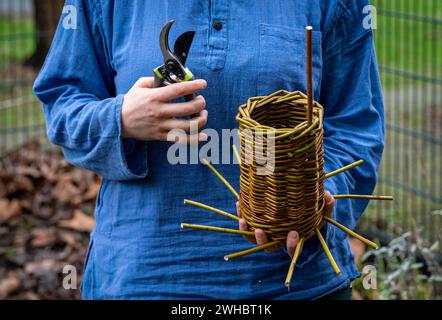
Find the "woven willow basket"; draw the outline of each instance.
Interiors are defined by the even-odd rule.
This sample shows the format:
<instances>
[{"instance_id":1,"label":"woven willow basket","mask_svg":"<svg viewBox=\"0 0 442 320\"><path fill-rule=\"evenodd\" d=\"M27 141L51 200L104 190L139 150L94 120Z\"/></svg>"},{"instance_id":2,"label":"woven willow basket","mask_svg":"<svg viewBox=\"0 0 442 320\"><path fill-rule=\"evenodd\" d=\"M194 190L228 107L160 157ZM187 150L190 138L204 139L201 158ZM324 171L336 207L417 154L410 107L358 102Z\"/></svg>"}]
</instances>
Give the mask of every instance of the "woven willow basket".
<instances>
[{"instance_id":1,"label":"woven willow basket","mask_svg":"<svg viewBox=\"0 0 442 320\"><path fill-rule=\"evenodd\" d=\"M330 223L372 247L377 248L376 244L366 239L324 214L324 180L360 165L364 162L359 160L329 173L324 173L323 146L323 108L319 103L313 102L312 109L306 110L308 102L307 96L299 91L291 92L280 90L270 95L250 98L246 104L241 105L237 116L241 146L240 154L234 145L233 151L240 166L240 194L207 160L202 161L231 192L240 204L240 216L248 222L249 230L230 229L204 225L182 223L180 227L242 235L253 237L255 229L262 229L271 242L224 256L224 260L230 260L272 247L285 245L288 232L293 230L299 232L299 239L288 269L285 285L289 287L296 263L306 239L316 235L320 242L336 274L341 273L319 229L326 223ZM241 220L238 216L196 201L185 199L184 203L217 213L236 221ZM392 200L391 196L341 194L332 196L336 199L347 198L385 200ZM311 125L308 124L307 115L311 111Z\"/></svg>"},{"instance_id":2,"label":"woven willow basket","mask_svg":"<svg viewBox=\"0 0 442 320\"><path fill-rule=\"evenodd\" d=\"M290 93L282 90L276 92L269 96L252 98L245 104L240 106L238 117L241 145L240 188L240 201L241 215L248 223L251 229L260 228L273 240L284 242L289 231L296 230L302 238L306 239L314 235L323 224L322 214L324 207L324 191L323 128L322 124L323 110L322 106L317 103L313 104L313 123L308 127L306 116L307 96L298 91ZM269 158L274 161L269 164Z\"/></svg>"}]
</instances>

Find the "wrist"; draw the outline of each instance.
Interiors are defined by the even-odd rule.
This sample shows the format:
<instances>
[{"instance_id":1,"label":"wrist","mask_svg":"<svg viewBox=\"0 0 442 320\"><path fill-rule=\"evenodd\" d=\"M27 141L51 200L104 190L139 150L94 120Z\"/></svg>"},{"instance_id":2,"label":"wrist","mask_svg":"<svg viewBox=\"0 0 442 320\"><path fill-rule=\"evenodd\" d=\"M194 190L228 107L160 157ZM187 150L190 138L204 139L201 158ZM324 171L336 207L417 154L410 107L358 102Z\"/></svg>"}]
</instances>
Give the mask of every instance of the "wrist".
<instances>
[{"instance_id":1,"label":"wrist","mask_svg":"<svg viewBox=\"0 0 442 320\"><path fill-rule=\"evenodd\" d=\"M120 117L121 138L132 138L134 137L130 134L129 125L129 115L127 111L126 99L126 96L124 96L121 108Z\"/></svg>"}]
</instances>

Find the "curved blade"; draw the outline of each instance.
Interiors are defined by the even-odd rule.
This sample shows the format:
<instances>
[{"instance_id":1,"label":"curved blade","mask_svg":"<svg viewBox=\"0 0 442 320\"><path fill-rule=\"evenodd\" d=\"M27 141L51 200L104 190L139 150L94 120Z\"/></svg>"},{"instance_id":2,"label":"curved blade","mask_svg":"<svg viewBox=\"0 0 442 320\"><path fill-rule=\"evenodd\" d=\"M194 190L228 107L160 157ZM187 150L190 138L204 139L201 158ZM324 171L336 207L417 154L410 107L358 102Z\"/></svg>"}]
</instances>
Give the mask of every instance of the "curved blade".
<instances>
[{"instance_id":1,"label":"curved blade","mask_svg":"<svg viewBox=\"0 0 442 320\"><path fill-rule=\"evenodd\" d=\"M174 46L174 52L175 56L179 58L183 66L185 65L189 50L190 50L195 33L194 31L189 31L180 35L176 40Z\"/></svg>"},{"instance_id":2,"label":"curved blade","mask_svg":"<svg viewBox=\"0 0 442 320\"><path fill-rule=\"evenodd\" d=\"M165 24L161 31L159 39L160 44L160 48L162 52L165 61L173 57L171 50L170 52L169 43L169 32L175 20L171 20Z\"/></svg>"}]
</instances>

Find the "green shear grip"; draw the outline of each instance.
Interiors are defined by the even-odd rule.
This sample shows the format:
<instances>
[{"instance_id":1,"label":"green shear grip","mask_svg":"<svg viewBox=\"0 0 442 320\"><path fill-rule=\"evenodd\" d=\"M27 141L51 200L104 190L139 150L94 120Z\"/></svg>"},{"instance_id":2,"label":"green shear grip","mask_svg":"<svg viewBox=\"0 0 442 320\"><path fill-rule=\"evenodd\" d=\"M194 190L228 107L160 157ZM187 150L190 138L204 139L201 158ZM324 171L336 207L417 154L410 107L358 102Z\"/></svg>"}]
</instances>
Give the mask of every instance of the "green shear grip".
<instances>
[{"instance_id":1,"label":"green shear grip","mask_svg":"<svg viewBox=\"0 0 442 320\"><path fill-rule=\"evenodd\" d=\"M184 79L181 81L189 81L194 80L194 76L192 72L186 67L185 70L186 73Z\"/></svg>"},{"instance_id":2,"label":"green shear grip","mask_svg":"<svg viewBox=\"0 0 442 320\"><path fill-rule=\"evenodd\" d=\"M159 70L160 67L158 67L153 70L155 76L156 76L161 79L164 79L164 77L160 71Z\"/></svg>"}]
</instances>

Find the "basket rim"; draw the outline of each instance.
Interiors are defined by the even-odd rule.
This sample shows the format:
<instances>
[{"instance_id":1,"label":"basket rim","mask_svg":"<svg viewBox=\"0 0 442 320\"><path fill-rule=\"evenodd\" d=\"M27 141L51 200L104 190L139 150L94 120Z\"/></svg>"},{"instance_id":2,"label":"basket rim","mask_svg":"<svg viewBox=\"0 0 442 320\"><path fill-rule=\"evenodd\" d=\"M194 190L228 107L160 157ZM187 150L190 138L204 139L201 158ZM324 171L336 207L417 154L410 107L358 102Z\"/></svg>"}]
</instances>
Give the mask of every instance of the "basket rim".
<instances>
[{"instance_id":1,"label":"basket rim","mask_svg":"<svg viewBox=\"0 0 442 320\"><path fill-rule=\"evenodd\" d=\"M307 107L307 97L302 91L297 91L289 92L285 90L279 90L267 96L261 96L249 98L246 104L239 105L239 111L235 119L245 128L255 131L267 132L268 131L274 131L277 135L276 139L281 139L294 134L301 132L302 135L308 133L316 127L322 127L323 111L324 109L322 105L316 101L313 102L313 121L310 127L307 126L307 118L297 125L293 127L275 128L262 124L253 118L253 112L266 106L284 102L288 102Z\"/></svg>"}]
</instances>

